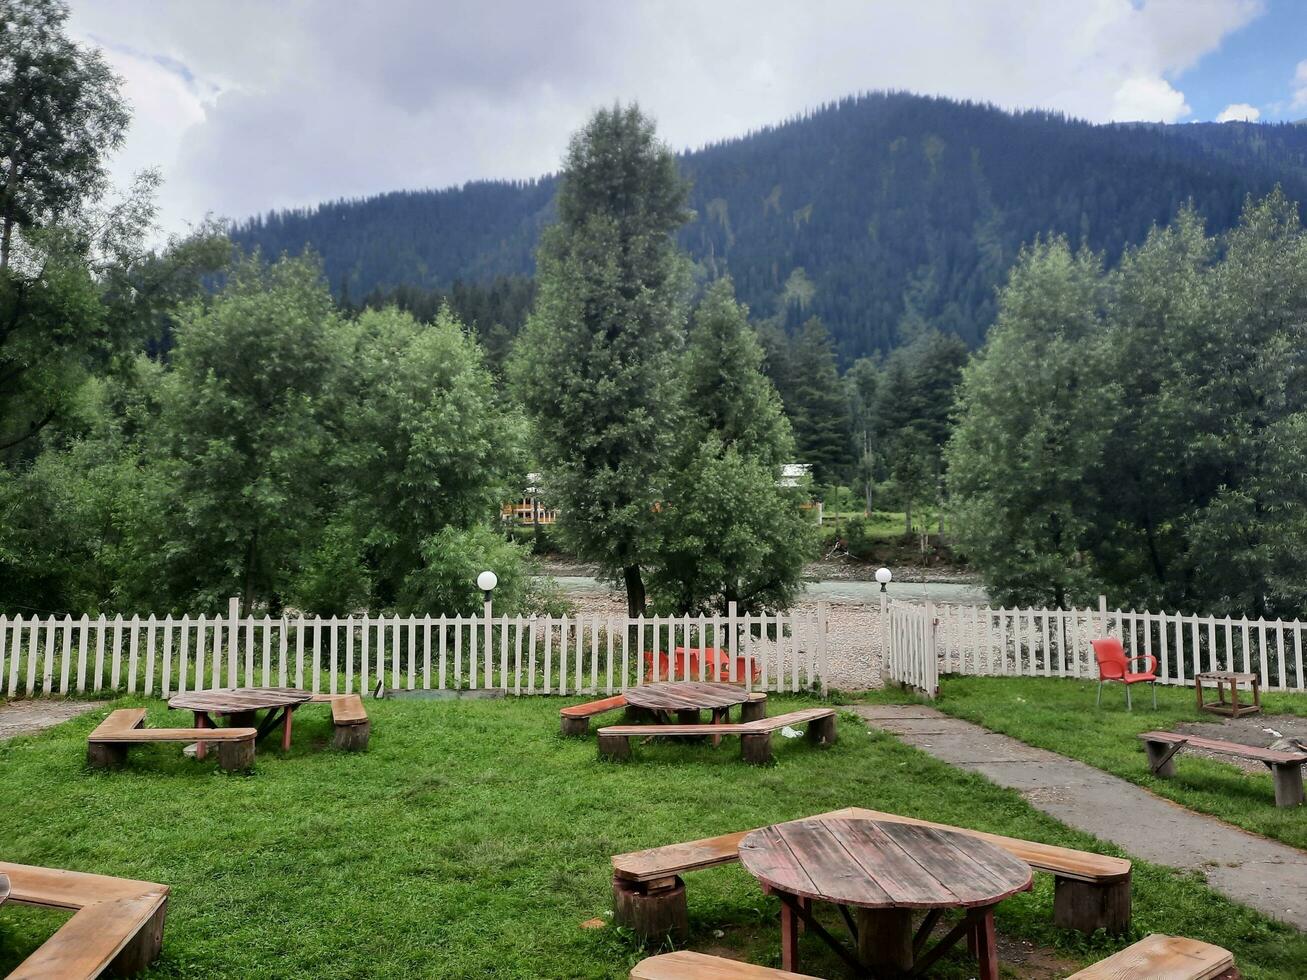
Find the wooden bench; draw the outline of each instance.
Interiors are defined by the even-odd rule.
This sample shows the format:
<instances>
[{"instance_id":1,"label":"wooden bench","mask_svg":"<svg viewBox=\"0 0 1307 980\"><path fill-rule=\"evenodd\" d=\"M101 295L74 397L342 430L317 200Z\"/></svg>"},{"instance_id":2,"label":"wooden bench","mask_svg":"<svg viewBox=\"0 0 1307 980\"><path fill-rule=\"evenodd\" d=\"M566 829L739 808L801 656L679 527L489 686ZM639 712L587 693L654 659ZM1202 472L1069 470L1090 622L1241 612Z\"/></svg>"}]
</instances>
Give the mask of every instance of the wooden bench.
<instances>
[{"instance_id":1,"label":"wooden bench","mask_svg":"<svg viewBox=\"0 0 1307 980\"><path fill-rule=\"evenodd\" d=\"M370 720L366 712L361 696L355 692L348 694L315 694L310 701L314 703L331 703L334 732L333 744L335 748L345 751L366 751L370 736Z\"/></svg>"},{"instance_id":2,"label":"wooden bench","mask_svg":"<svg viewBox=\"0 0 1307 980\"><path fill-rule=\"evenodd\" d=\"M1284 752L1192 735L1153 731L1138 735L1144 743L1150 769L1159 778L1169 778L1175 776L1174 757L1185 746L1256 760L1264 763L1272 771L1276 805L1280 807L1294 807L1304 803L1303 765L1307 763L1307 753Z\"/></svg>"},{"instance_id":3,"label":"wooden bench","mask_svg":"<svg viewBox=\"0 0 1307 980\"><path fill-rule=\"evenodd\" d=\"M9 878L11 890L8 901L30 905L74 910L73 916L9 975L9 980L35 980L93 978L104 972L127 977L143 970L159 956L169 889L167 885L77 872L0 862L0 872Z\"/></svg>"},{"instance_id":4,"label":"wooden bench","mask_svg":"<svg viewBox=\"0 0 1307 980\"><path fill-rule=\"evenodd\" d=\"M1158 934L1152 934L1115 954L1073 975L1067 980L1212 980L1227 974L1237 978L1232 954L1222 948L1195 940Z\"/></svg>"},{"instance_id":5,"label":"wooden bench","mask_svg":"<svg viewBox=\"0 0 1307 980\"><path fill-rule=\"evenodd\" d=\"M749 722L722 724L629 725L605 727L598 731L598 748L600 757L607 759L630 759L632 754L629 740L634 737L705 737L738 736L741 742L741 756L744 761L756 764L765 764L772 761L771 734L787 726L807 725L807 740L824 746L836 742L836 712L829 708L810 708Z\"/></svg>"},{"instance_id":6,"label":"wooden bench","mask_svg":"<svg viewBox=\"0 0 1307 980\"><path fill-rule=\"evenodd\" d=\"M682 950L645 958L630 971L631 980L818 980L809 976L686 950Z\"/></svg>"},{"instance_id":7,"label":"wooden bench","mask_svg":"<svg viewBox=\"0 0 1307 980\"><path fill-rule=\"evenodd\" d=\"M1036 869L1055 876L1054 923L1060 927L1091 933L1100 927L1117 934L1128 932L1131 916L1131 862L1127 860L856 807L818 815L822 817L850 816L915 824L960 832L999 846ZM737 862L739 842L753 829L613 856L614 922L632 929L642 941L669 936L683 942L689 932L683 873Z\"/></svg>"},{"instance_id":8,"label":"wooden bench","mask_svg":"<svg viewBox=\"0 0 1307 980\"><path fill-rule=\"evenodd\" d=\"M585 736L588 732L588 718L627 706L625 695L620 694L614 696L567 707L560 710L560 724L561 734L565 736Z\"/></svg>"},{"instance_id":9,"label":"wooden bench","mask_svg":"<svg viewBox=\"0 0 1307 980\"><path fill-rule=\"evenodd\" d=\"M219 766L226 771L250 770L254 764L256 728L143 728L146 712L144 708L115 709L88 737L87 762L91 768L120 768L125 764L128 749L134 745L161 742L211 742L219 744Z\"/></svg>"},{"instance_id":10,"label":"wooden bench","mask_svg":"<svg viewBox=\"0 0 1307 980\"><path fill-rule=\"evenodd\" d=\"M1154 934L1071 976L1068 980L1213 980L1224 975L1235 977L1233 955L1220 947L1189 939ZM633 980L765 980L804 979L802 975L690 951L679 951L646 958L634 967L629 975Z\"/></svg>"}]
</instances>

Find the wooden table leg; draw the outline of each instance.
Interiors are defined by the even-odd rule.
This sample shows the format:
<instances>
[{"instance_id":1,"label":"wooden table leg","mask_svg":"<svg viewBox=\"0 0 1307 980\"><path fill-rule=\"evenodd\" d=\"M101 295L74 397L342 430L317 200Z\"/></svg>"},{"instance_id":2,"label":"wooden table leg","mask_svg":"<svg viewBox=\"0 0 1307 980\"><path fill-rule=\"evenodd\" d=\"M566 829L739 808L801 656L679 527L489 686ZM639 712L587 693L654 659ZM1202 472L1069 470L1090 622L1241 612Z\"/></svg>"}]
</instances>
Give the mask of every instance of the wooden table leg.
<instances>
[{"instance_id":1,"label":"wooden table leg","mask_svg":"<svg viewBox=\"0 0 1307 980\"><path fill-rule=\"evenodd\" d=\"M883 909L860 908L857 912L858 938L858 958L877 976L884 974L892 976L910 973L914 964L912 910L895 908Z\"/></svg>"},{"instance_id":2,"label":"wooden table leg","mask_svg":"<svg viewBox=\"0 0 1307 980\"><path fill-rule=\"evenodd\" d=\"M781 937L781 969L790 972L798 972L799 966L798 948L799 928L800 919L788 903L783 901L781 905L780 919Z\"/></svg>"},{"instance_id":3,"label":"wooden table leg","mask_svg":"<svg viewBox=\"0 0 1307 980\"><path fill-rule=\"evenodd\" d=\"M289 751L291 746L292 728L293 706L287 705L284 710L282 748L284 752Z\"/></svg>"},{"instance_id":4,"label":"wooden table leg","mask_svg":"<svg viewBox=\"0 0 1307 980\"><path fill-rule=\"evenodd\" d=\"M1239 715L1239 707L1237 682L1232 678L1230 682L1230 700L1231 698L1230 716L1236 719Z\"/></svg>"},{"instance_id":5,"label":"wooden table leg","mask_svg":"<svg viewBox=\"0 0 1307 980\"><path fill-rule=\"evenodd\" d=\"M1256 710L1252 713L1260 713L1261 709L1260 696L1260 678L1255 675L1252 682L1253 704Z\"/></svg>"},{"instance_id":6,"label":"wooden table leg","mask_svg":"<svg viewBox=\"0 0 1307 980\"><path fill-rule=\"evenodd\" d=\"M199 728L215 727L210 722L207 713L200 711L194 711L194 727ZM195 757L197 761L202 761L206 755L206 742L197 740Z\"/></svg>"},{"instance_id":7,"label":"wooden table leg","mask_svg":"<svg viewBox=\"0 0 1307 980\"><path fill-rule=\"evenodd\" d=\"M974 938L975 952L978 963L978 980L999 980L999 971L995 930L992 908L986 910L980 921L973 927L972 934Z\"/></svg>"},{"instance_id":8,"label":"wooden table leg","mask_svg":"<svg viewBox=\"0 0 1307 980\"><path fill-rule=\"evenodd\" d=\"M1201 678L1195 678L1195 689L1197 709L1200 713L1204 708L1202 682Z\"/></svg>"}]
</instances>

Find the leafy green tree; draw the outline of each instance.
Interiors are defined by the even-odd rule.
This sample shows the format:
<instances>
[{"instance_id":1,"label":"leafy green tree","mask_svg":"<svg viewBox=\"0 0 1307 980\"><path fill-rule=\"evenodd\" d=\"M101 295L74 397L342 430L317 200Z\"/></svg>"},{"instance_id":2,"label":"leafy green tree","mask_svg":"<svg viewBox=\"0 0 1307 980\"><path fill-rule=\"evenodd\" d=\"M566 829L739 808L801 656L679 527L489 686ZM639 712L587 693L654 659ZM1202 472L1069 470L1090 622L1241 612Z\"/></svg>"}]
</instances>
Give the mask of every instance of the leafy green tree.
<instances>
[{"instance_id":1,"label":"leafy green tree","mask_svg":"<svg viewBox=\"0 0 1307 980\"><path fill-rule=\"evenodd\" d=\"M658 511L659 555L650 580L660 608L677 613L724 612L732 601L751 611L789 607L800 586L802 568L816 545L813 524L802 515L800 490L780 486L781 465L793 459L793 439L778 396L762 371L763 351L747 319L747 310L735 302L730 280L713 282L696 311L681 373L686 410L678 445L661 480L664 493Z\"/></svg>"},{"instance_id":2,"label":"leafy green tree","mask_svg":"<svg viewBox=\"0 0 1307 980\"><path fill-rule=\"evenodd\" d=\"M297 558L315 538L323 516L325 459L333 446L322 410L342 355L343 330L316 263L305 259L283 259L267 267L255 257L237 262L221 291L209 302L193 301L179 315L171 369L162 385L160 426L161 450L169 461L177 494L174 519L169 522L168 558L186 584L181 597L216 607L227 595L240 594L244 614L259 600L277 609L295 575Z\"/></svg>"},{"instance_id":3,"label":"leafy green tree","mask_svg":"<svg viewBox=\"0 0 1307 980\"><path fill-rule=\"evenodd\" d=\"M371 570L365 576L379 605L391 606L404 596L436 598L429 588L413 589L404 584L413 575L432 583L446 573L425 568L443 552L430 546L429 538L449 528L460 532L489 525L524 473L521 423L496 392L479 346L446 306L430 325L420 325L411 315L392 308L363 312L355 323L353 348L342 362L341 486L345 489L347 519L353 528L357 544L336 543L331 553L338 558L355 548ZM518 573L519 560L495 546L495 556L484 559L506 580ZM472 536L459 550L466 555L468 542L485 542L484 536Z\"/></svg>"},{"instance_id":4,"label":"leafy green tree","mask_svg":"<svg viewBox=\"0 0 1307 980\"><path fill-rule=\"evenodd\" d=\"M1104 295L1099 258L1086 252L1073 253L1065 239L1056 238L1025 249L1001 295L998 319L985 346L965 370L959 398L960 420L946 451L953 532L959 549L980 570L992 595L1005 604L1034 602L1060 605L1085 600L1098 589L1097 568L1084 545L1099 504L1089 478L1101 461L1109 416L1106 408L1118 394L1113 385L1104 383L1094 360L1101 355L1093 340L1101 332Z\"/></svg>"},{"instance_id":5,"label":"leafy green tree","mask_svg":"<svg viewBox=\"0 0 1307 980\"><path fill-rule=\"evenodd\" d=\"M730 602L737 602L742 610L787 609L801 588L801 571L815 550L816 526L799 510L804 498L797 489L779 487L777 469L746 453L739 445L724 447L715 435L708 435L683 462L662 503L660 559L652 578L661 609L677 613L708 613L725 610Z\"/></svg>"},{"instance_id":6,"label":"leafy green tree","mask_svg":"<svg viewBox=\"0 0 1307 980\"><path fill-rule=\"evenodd\" d=\"M122 144L130 116L119 90L119 83L98 50L78 46L64 33L69 6L60 0L8 0L0 9L0 130L0 270L9 268L15 229L26 230L55 223L85 201L98 199L107 185L106 156Z\"/></svg>"},{"instance_id":7,"label":"leafy green tree","mask_svg":"<svg viewBox=\"0 0 1307 980\"><path fill-rule=\"evenodd\" d=\"M686 184L679 178L673 153L656 138L654 125L636 106L600 110L572 140L564 165L558 197L559 222L545 233L538 252L538 300L517 348L513 376L537 435L536 449L551 500L561 509L559 531L575 553L625 584L629 614L641 614L647 606L643 571L653 557L656 543L654 507L661 494L656 480L674 431L676 399L671 377L683 334L685 264L671 236L686 219Z\"/></svg>"},{"instance_id":8,"label":"leafy green tree","mask_svg":"<svg viewBox=\"0 0 1307 980\"><path fill-rule=\"evenodd\" d=\"M1247 203L1239 226L1218 240L1206 237L1197 214L1187 210L1168 228L1154 230L1142 246L1128 252L1117 270L1103 274L1093 258L1054 242L1024 256L1001 298L1000 326L964 383L963 419L950 447L950 485L956 497L959 541L1004 601L1080 600L1104 590L1124 604L1250 615L1297 616L1307 611L1307 529L1304 522L1307 488L1301 477L1303 437L1307 430L1307 371L1299 354L1307 311L1307 240L1295 205L1280 192Z\"/></svg>"}]
</instances>

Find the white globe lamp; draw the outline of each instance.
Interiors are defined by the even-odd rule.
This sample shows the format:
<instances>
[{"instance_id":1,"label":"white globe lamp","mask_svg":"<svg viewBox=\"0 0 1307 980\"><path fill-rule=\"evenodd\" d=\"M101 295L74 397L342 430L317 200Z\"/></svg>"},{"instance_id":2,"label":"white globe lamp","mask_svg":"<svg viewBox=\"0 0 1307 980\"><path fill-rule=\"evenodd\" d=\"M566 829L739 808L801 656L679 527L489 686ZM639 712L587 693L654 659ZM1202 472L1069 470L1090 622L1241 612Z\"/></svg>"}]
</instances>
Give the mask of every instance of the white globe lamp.
<instances>
[{"instance_id":1,"label":"white globe lamp","mask_svg":"<svg viewBox=\"0 0 1307 980\"><path fill-rule=\"evenodd\" d=\"M887 592L887 584L892 581L892 572L886 567L879 567L874 574L875 579L881 586L880 592Z\"/></svg>"},{"instance_id":2,"label":"white globe lamp","mask_svg":"<svg viewBox=\"0 0 1307 980\"><path fill-rule=\"evenodd\" d=\"M488 602L490 594L496 587L498 583L497 575L493 571L487 570L482 572L477 576L476 583L478 588L485 593Z\"/></svg>"}]
</instances>

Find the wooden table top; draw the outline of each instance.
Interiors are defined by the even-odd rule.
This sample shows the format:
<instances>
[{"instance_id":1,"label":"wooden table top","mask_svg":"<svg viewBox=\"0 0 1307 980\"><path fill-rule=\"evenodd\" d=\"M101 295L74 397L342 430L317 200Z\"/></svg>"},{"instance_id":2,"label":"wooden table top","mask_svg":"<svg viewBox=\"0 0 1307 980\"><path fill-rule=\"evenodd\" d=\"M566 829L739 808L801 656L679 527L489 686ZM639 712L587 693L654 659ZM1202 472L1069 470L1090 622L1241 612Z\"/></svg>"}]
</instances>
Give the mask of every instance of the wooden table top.
<instances>
[{"instance_id":1,"label":"wooden table top","mask_svg":"<svg viewBox=\"0 0 1307 980\"><path fill-rule=\"evenodd\" d=\"M1201 672L1195 675L1195 679L1200 680L1226 680L1240 682L1252 682L1258 679L1258 675L1251 673L1241 673L1226 671L1210 671L1208 672Z\"/></svg>"},{"instance_id":2,"label":"wooden table top","mask_svg":"<svg viewBox=\"0 0 1307 980\"><path fill-rule=\"evenodd\" d=\"M751 832L739 844L740 863L766 886L795 895L843 905L871 908L965 908L987 906L1031 887L1031 867L1002 849L965 834L924 826L858 818L820 818L780 824Z\"/></svg>"},{"instance_id":3,"label":"wooden table top","mask_svg":"<svg viewBox=\"0 0 1307 980\"><path fill-rule=\"evenodd\" d=\"M168 703L170 708L224 714L239 713L297 705L312 700L313 692L292 688L240 688L230 689L220 688L211 690L184 693L173 697Z\"/></svg>"},{"instance_id":4,"label":"wooden table top","mask_svg":"<svg viewBox=\"0 0 1307 980\"><path fill-rule=\"evenodd\" d=\"M3 904L10 894L11 888L10 882L7 875L0 873L0 904Z\"/></svg>"},{"instance_id":5,"label":"wooden table top","mask_svg":"<svg viewBox=\"0 0 1307 980\"><path fill-rule=\"evenodd\" d=\"M746 702L750 694L740 686L728 684L701 682L678 681L653 683L629 688L625 693L628 704L648 709L664 711L722 708Z\"/></svg>"}]
</instances>

